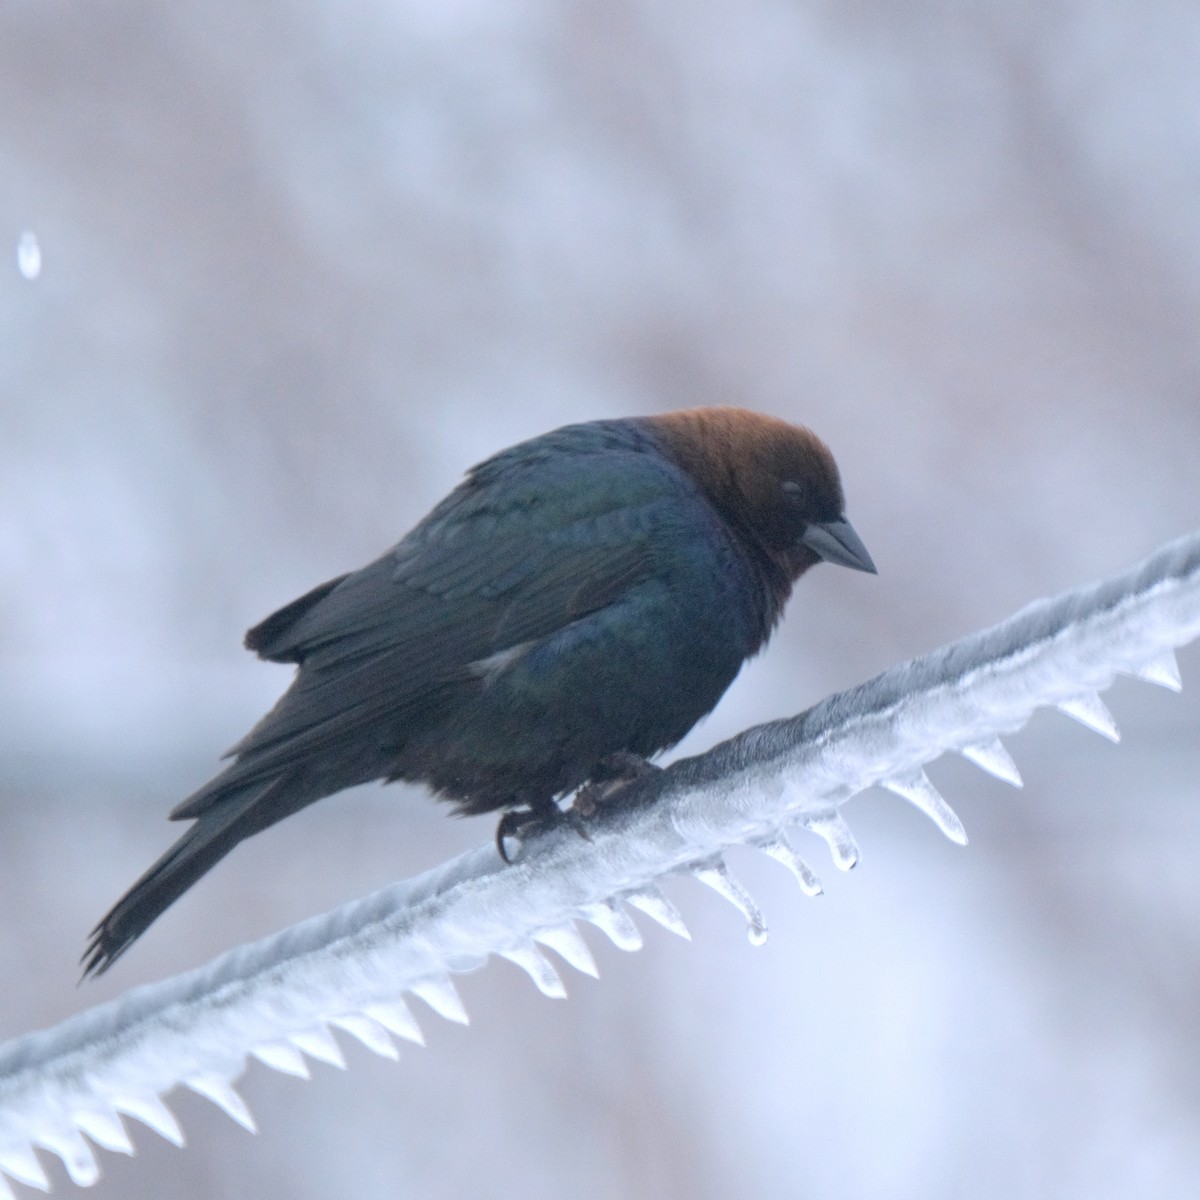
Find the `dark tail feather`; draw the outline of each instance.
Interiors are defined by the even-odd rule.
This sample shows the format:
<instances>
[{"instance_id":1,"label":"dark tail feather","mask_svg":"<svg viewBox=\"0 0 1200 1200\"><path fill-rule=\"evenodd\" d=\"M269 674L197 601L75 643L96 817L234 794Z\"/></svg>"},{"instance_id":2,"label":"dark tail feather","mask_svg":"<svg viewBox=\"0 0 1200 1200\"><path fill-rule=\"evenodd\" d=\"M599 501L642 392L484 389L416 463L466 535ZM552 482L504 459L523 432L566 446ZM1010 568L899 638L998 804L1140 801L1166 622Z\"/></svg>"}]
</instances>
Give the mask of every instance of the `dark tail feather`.
<instances>
[{"instance_id":1,"label":"dark tail feather","mask_svg":"<svg viewBox=\"0 0 1200 1200\"><path fill-rule=\"evenodd\" d=\"M126 893L93 930L82 958L84 977L103 974L124 952L167 908L239 843L272 821L263 820L266 796L284 781L278 779L233 795L204 813L195 823Z\"/></svg>"}]
</instances>

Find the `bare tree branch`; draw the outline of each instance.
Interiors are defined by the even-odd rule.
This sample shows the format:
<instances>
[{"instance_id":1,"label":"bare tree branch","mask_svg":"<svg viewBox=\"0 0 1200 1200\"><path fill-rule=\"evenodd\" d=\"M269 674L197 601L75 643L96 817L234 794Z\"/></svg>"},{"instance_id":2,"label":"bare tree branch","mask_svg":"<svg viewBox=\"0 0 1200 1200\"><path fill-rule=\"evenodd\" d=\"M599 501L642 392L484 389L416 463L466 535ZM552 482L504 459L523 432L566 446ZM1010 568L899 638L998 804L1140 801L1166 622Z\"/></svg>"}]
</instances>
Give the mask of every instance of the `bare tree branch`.
<instances>
[{"instance_id":1,"label":"bare tree branch","mask_svg":"<svg viewBox=\"0 0 1200 1200\"><path fill-rule=\"evenodd\" d=\"M1172 649L1200 634L1200 539L1200 532L1171 544L1123 575L1028 607L1007 621L829 698L801 715L760 726L635 784L590 820L590 843L565 826L528 842L516 864L506 867L489 844L428 873L221 957L204 968L135 991L47 1030L0 1046L0 1168L23 1183L49 1189L35 1145L59 1154L76 1184L95 1183L100 1169L84 1135L104 1148L132 1153L122 1112L181 1144L183 1133L160 1097L180 1083L211 1099L249 1129L254 1121L232 1086L250 1054L277 1069L306 1075L304 1056L341 1061L330 1027L342 1028L381 1054L396 1056L391 1034L420 1041L420 1032L401 994L415 994L448 1019L467 1021L450 977L499 954L521 965L547 996L565 995L560 977L537 945L552 947L572 967L595 974L595 965L574 921L591 921L625 950L641 944L627 904L686 937L684 922L657 885L668 876L688 873L713 887L744 911L752 940L765 939L766 926L753 902L724 866L723 852L734 845L754 845L788 865L809 894L821 887L788 842L784 829L795 822L825 838L839 867L853 867L858 851L838 808L863 789L879 784L918 805L953 841L966 842L960 821L925 777L925 764L955 749L987 771L1019 787L1021 778L998 737L1023 725L1038 706L1053 705L1113 740L1117 729L1097 693L1120 671L1178 690L1179 680ZM12 1194L0 1175L0 1198Z\"/></svg>"}]
</instances>

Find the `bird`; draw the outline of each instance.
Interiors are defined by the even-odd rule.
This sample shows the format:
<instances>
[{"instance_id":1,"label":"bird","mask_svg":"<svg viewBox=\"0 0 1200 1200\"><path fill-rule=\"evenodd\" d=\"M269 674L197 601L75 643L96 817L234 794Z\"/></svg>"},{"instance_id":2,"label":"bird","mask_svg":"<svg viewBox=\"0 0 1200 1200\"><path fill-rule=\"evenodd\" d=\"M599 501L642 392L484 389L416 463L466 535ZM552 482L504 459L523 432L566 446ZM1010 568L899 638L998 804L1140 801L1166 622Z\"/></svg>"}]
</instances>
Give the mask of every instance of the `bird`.
<instances>
[{"instance_id":1,"label":"bird","mask_svg":"<svg viewBox=\"0 0 1200 1200\"><path fill-rule=\"evenodd\" d=\"M847 519L839 471L829 448L808 428L738 407L699 407L647 416L570 424L505 449L479 464L394 547L369 565L320 584L249 629L244 644L263 659L297 667L291 685L271 710L225 755L230 764L169 814L194 823L135 883L94 928L82 959L85 976L104 973L170 905L243 840L332 793L374 780L422 782L460 814L503 813L496 839L505 858L504 835L562 819L560 801L594 781L626 776L680 739L715 706L744 663L765 645L798 578L821 561L875 574L872 557Z\"/></svg>"}]
</instances>

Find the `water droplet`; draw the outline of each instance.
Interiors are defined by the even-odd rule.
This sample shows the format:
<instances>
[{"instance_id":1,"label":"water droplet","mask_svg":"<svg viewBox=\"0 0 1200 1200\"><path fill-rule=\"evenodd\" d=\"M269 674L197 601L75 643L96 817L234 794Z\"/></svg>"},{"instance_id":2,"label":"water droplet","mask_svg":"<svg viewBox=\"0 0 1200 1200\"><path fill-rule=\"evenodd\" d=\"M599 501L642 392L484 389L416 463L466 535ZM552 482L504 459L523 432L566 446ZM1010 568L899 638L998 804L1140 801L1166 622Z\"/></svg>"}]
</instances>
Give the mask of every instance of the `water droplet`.
<instances>
[{"instance_id":1,"label":"water droplet","mask_svg":"<svg viewBox=\"0 0 1200 1200\"><path fill-rule=\"evenodd\" d=\"M768 931L764 925L752 923L748 926L747 933L748 939L753 946L761 946L765 944L768 939Z\"/></svg>"},{"instance_id":2,"label":"water droplet","mask_svg":"<svg viewBox=\"0 0 1200 1200\"><path fill-rule=\"evenodd\" d=\"M40 246L36 235L31 231L26 230L20 236L17 248L17 260L18 268L23 277L28 280L35 280L41 274L42 260Z\"/></svg>"}]
</instances>

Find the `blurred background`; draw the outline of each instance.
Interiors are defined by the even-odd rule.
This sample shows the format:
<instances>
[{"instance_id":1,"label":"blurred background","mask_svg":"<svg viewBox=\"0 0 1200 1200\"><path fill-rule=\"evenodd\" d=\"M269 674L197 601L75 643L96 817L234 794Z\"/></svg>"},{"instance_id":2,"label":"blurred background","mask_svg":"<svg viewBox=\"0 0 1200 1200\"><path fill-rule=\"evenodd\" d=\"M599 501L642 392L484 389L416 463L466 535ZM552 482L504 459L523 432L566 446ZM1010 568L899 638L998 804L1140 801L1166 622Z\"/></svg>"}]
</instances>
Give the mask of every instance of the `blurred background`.
<instances>
[{"instance_id":1,"label":"blurred background","mask_svg":"<svg viewBox=\"0 0 1200 1200\"><path fill-rule=\"evenodd\" d=\"M0 32L0 1038L14 1037L437 863L492 836L493 820L452 821L415 788L367 788L326 801L244 845L170 911L108 976L77 989L77 959L91 925L179 831L164 819L289 682L239 648L243 629L314 584L380 554L483 456L566 421L732 402L812 425L838 454L853 520L881 570L878 579L826 569L806 578L777 637L679 752L692 752L1006 616L1026 602L1119 570L1200 523L1200 9L1179 0L1024 0L1008 5L760 0L278 3L6 0ZM868 793L846 808L864 859L843 877L816 841L804 843L827 894L808 901L775 863L733 856L772 925L768 944L752 949L737 914L690 880L672 890L696 937L690 946L655 928L632 957L593 937L602 979L570 978L567 1003L549 1002L505 962L463 979L471 1028L425 1019L430 1045L388 1064L351 1045L347 1073L316 1064L310 1085L251 1066L242 1086L262 1129L253 1139L200 1098L178 1095L186 1151L135 1125L136 1159L106 1154L95 1200L253 1196L691 1198L1183 1197L1200 1177L1200 649L1182 654L1183 696L1123 681L1107 696L1125 736L1115 747L1057 714L1042 714L1010 744L1028 785L1016 793L956 760L931 772L969 827L964 851L897 799ZM54 1159L55 1192L74 1191Z\"/></svg>"}]
</instances>

